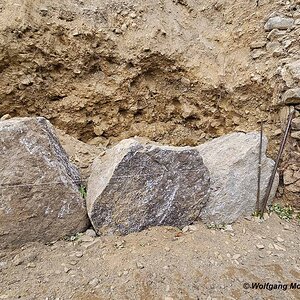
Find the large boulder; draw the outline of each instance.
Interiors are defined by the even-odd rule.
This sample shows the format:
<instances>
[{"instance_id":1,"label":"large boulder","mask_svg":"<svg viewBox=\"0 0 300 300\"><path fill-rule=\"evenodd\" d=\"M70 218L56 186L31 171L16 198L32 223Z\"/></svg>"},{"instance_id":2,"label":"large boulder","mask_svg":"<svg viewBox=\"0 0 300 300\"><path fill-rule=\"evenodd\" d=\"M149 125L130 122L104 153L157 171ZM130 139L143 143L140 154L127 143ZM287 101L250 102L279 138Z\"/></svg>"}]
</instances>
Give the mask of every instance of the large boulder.
<instances>
[{"instance_id":1,"label":"large boulder","mask_svg":"<svg viewBox=\"0 0 300 300\"><path fill-rule=\"evenodd\" d=\"M211 180L211 189L210 198L205 208L201 211L200 218L206 223L220 224L225 223L231 223L235 221L240 217L250 215L254 212L255 208L257 193L258 167L258 161L260 134L254 132L245 134L240 132L230 134L213 140L197 147L203 159L204 163L209 169ZM261 199L264 195L274 166L274 161L266 157L267 139L264 135L263 139L262 150ZM276 176L271 193L270 201L274 196L278 186L278 176Z\"/></svg>"},{"instance_id":2,"label":"large boulder","mask_svg":"<svg viewBox=\"0 0 300 300\"><path fill-rule=\"evenodd\" d=\"M187 225L194 221L198 218L200 211L205 205L209 196L209 174L198 151L194 148L184 147L185 148L162 146L142 142L136 139L126 139L107 151L105 155L96 159L93 164L91 176L88 183L87 209L90 219L98 234L126 234L139 231L150 226L162 225L181 226Z\"/></svg>"},{"instance_id":3,"label":"large boulder","mask_svg":"<svg viewBox=\"0 0 300 300\"><path fill-rule=\"evenodd\" d=\"M41 241L46 242L58 239L66 235L75 233L86 229L89 223L84 200L79 192L80 176L76 168L69 163L67 155L61 146L50 123L45 118L19 118L4 121L0 121L0 240L0 249L8 246L15 247L31 241Z\"/></svg>"}]
</instances>

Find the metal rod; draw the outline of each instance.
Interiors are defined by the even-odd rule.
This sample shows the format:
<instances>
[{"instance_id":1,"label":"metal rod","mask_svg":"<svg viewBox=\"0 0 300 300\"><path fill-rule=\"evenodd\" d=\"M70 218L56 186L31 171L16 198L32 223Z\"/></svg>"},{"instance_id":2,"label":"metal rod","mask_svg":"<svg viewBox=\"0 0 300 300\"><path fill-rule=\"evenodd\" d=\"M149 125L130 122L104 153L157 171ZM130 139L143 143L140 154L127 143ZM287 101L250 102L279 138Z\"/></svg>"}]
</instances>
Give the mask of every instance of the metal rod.
<instances>
[{"instance_id":1,"label":"metal rod","mask_svg":"<svg viewBox=\"0 0 300 300\"><path fill-rule=\"evenodd\" d=\"M260 136L259 153L258 168L258 172L257 189L257 194L256 209L256 213L259 213L260 207L259 207L260 202L260 198L261 182L261 169L262 153L262 149L263 131L263 121L261 120L260 132Z\"/></svg>"},{"instance_id":2,"label":"metal rod","mask_svg":"<svg viewBox=\"0 0 300 300\"><path fill-rule=\"evenodd\" d=\"M271 177L270 177L265 196L264 197L262 203L262 210L261 217L263 217L263 215L266 209L267 204L270 194L273 184L276 174L279 164L281 158L287 139L289 131L291 125L292 117L293 119L294 110L292 110L289 115L288 118L288 120L284 134L277 157L272 173Z\"/></svg>"}]
</instances>

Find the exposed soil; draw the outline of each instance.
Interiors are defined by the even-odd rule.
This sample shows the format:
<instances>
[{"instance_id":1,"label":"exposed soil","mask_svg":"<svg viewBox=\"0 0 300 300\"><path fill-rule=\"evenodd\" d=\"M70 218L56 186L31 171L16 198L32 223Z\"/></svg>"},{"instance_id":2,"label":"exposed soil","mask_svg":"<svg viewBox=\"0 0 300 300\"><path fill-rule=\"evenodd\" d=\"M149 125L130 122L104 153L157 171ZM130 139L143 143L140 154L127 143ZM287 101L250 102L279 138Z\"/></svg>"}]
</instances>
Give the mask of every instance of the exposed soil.
<instances>
[{"instance_id":1,"label":"exposed soil","mask_svg":"<svg viewBox=\"0 0 300 300\"><path fill-rule=\"evenodd\" d=\"M0 27L2 31L0 47L0 68L2 75L0 86L0 114L8 113L14 116L41 115L46 117L57 127L85 142L100 143L105 146L134 135L145 136L153 140L174 145L195 145L208 139L236 130L254 131L259 128L257 121L266 120L266 132L270 136L274 130L280 128L276 108L272 107L273 89L280 80L275 76L279 58L266 53L263 61L252 59L249 45L254 41L266 40L263 25L267 17L280 5L270 1L264 1L257 7L255 1L207 1L203 3L188 1L75 1L70 1L17 1L13 4L5 1L2 5ZM272 147L276 141L271 140Z\"/></svg>"},{"instance_id":2,"label":"exposed soil","mask_svg":"<svg viewBox=\"0 0 300 300\"><path fill-rule=\"evenodd\" d=\"M0 256L0 299L62 299L91 300L114 299L161 299L165 300L182 299L299 299L300 289L275 290L243 289L243 283L260 283L281 284L300 283L299 245L299 225L280 220L274 213L270 218L262 223L254 220L242 220L226 230L207 229L203 224L195 224L190 231L184 233L177 228L159 227L123 237L99 237L95 238L85 235L80 236L76 241L58 241L48 245L32 244L24 246L21 250L2 252Z\"/></svg>"}]
</instances>

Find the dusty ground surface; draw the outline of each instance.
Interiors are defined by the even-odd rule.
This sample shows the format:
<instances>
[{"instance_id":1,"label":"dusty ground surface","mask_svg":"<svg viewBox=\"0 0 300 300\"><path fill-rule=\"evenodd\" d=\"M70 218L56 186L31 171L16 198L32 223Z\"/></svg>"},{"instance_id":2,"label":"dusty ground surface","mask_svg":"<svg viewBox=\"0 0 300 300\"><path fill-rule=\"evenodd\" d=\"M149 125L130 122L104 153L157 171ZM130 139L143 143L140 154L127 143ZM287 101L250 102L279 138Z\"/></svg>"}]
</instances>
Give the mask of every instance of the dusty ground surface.
<instances>
[{"instance_id":1,"label":"dusty ground surface","mask_svg":"<svg viewBox=\"0 0 300 300\"><path fill-rule=\"evenodd\" d=\"M296 223L284 221L273 214L263 223L244 219L225 230L209 229L202 224L196 224L188 231L183 233L179 228L159 227L122 237L91 237L83 234L77 241L57 241L48 245L38 244L25 245L21 250L0 252L0 299L52 299L102 300L107 299L139 299L144 300L153 299L174 300L183 299L300 299L300 289L271 290L244 289L243 283L260 283L281 284L300 283L300 264L299 260L300 228Z\"/></svg>"}]
</instances>

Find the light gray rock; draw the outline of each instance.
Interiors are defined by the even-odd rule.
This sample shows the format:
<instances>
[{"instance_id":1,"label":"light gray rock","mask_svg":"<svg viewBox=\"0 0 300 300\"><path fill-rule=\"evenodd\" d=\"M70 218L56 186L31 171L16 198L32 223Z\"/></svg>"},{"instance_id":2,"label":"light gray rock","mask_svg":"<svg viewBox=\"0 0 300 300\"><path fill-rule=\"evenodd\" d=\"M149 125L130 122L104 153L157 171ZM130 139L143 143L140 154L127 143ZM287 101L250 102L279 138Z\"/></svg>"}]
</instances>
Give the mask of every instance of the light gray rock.
<instances>
[{"instance_id":1,"label":"light gray rock","mask_svg":"<svg viewBox=\"0 0 300 300\"><path fill-rule=\"evenodd\" d=\"M300 131L296 131L291 133L291 137L295 139L300 140Z\"/></svg>"},{"instance_id":2,"label":"light gray rock","mask_svg":"<svg viewBox=\"0 0 300 300\"><path fill-rule=\"evenodd\" d=\"M274 29L272 30L271 30L267 37L267 39L272 41L278 38L279 37L285 36L286 32L287 31L283 30Z\"/></svg>"},{"instance_id":3,"label":"light gray rock","mask_svg":"<svg viewBox=\"0 0 300 300\"><path fill-rule=\"evenodd\" d=\"M0 242L0 248L10 247L15 248L27 242L36 241L49 242L79 231L85 230L89 224L85 204L79 193L80 176L76 168L68 162L68 158L55 135L53 128L45 118L19 118L0 121Z\"/></svg>"},{"instance_id":4,"label":"light gray rock","mask_svg":"<svg viewBox=\"0 0 300 300\"><path fill-rule=\"evenodd\" d=\"M276 56L282 53L283 53L282 47L281 44L277 41L273 41L275 42L269 42L266 46L266 50L274 56Z\"/></svg>"},{"instance_id":5,"label":"light gray rock","mask_svg":"<svg viewBox=\"0 0 300 300\"><path fill-rule=\"evenodd\" d=\"M281 72L281 75L283 79L288 87L294 87L299 85L300 83L300 60L296 60L285 65Z\"/></svg>"},{"instance_id":6,"label":"light gray rock","mask_svg":"<svg viewBox=\"0 0 300 300\"><path fill-rule=\"evenodd\" d=\"M204 163L209 169L211 181L211 191L209 201L201 212L199 217L206 223L213 223L218 225L224 223L232 223L242 216L249 216L254 212L257 192L258 164L258 158L260 134L255 132L250 133L233 133L213 140L197 147L203 159ZM267 140L264 136L263 141L261 189L261 199L264 195L274 164L272 160L266 157ZM278 177L276 177L273 187L270 199L274 197L278 184Z\"/></svg>"},{"instance_id":7,"label":"light gray rock","mask_svg":"<svg viewBox=\"0 0 300 300\"><path fill-rule=\"evenodd\" d=\"M251 52L251 55L253 59L257 59L261 57L266 54L266 51L263 50L259 48L255 49L254 48Z\"/></svg>"},{"instance_id":8,"label":"light gray rock","mask_svg":"<svg viewBox=\"0 0 300 300\"><path fill-rule=\"evenodd\" d=\"M266 41L260 40L262 41L255 41L250 44L250 49L255 49L262 48L266 46Z\"/></svg>"},{"instance_id":9,"label":"light gray rock","mask_svg":"<svg viewBox=\"0 0 300 300\"><path fill-rule=\"evenodd\" d=\"M284 105L291 104L300 104L300 88L293 88L295 89L290 89L286 91L285 91L279 104L286 104Z\"/></svg>"},{"instance_id":10,"label":"light gray rock","mask_svg":"<svg viewBox=\"0 0 300 300\"><path fill-rule=\"evenodd\" d=\"M124 140L114 147L107 151L105 155L96 159L93 164L91 176L88 183L87 207L89 216L97 234L126 234L139 231L150 226L162 225L183 226L188 225L197 219L201 210L207 202L209 195L209 174L198 151L194 148L184 147L185 148L163 146L142 142L136 139Z\"/></svg>"},{"instance_id":11,"label":"light gray rock","mask_svg":"<svg viewBox=\"0 0 300 300\"><path fill-rule=\"evenodd\" d=\"M300 132L300 117L296 117L298 118L294 118L292 121L292 129L295 130L299 130Z\"/></svg>"},{"instance_id":12,"label":"light gray rock","mask_svg":"<svg viewBox=\"0 0 300 300\"><path fill-rule=\"evenodd\" d=\"M282 30L287 29L293 26L294 22L294 19L285 17L276 16L271 18L266 22L266 23L264 27L266 31L270 31L274 29L278 29Z\"/></svg>"},{"instance_id":13,"label":"light gray rock","mask_svg":"<svg viewBox=\"0 0 300 300\"><path fill-rule=\"evenodd\" d=\"M86 230L85 234L90 237L96 237L96 233L93 229L89 229L87 230Z\"/></svg>"}]
</instances>

